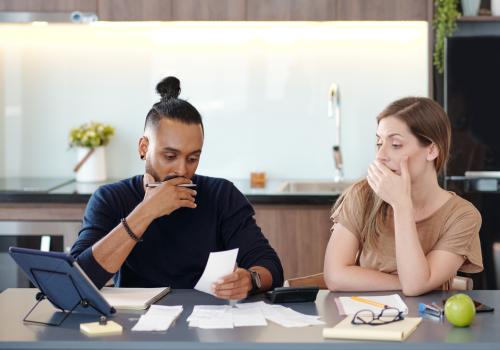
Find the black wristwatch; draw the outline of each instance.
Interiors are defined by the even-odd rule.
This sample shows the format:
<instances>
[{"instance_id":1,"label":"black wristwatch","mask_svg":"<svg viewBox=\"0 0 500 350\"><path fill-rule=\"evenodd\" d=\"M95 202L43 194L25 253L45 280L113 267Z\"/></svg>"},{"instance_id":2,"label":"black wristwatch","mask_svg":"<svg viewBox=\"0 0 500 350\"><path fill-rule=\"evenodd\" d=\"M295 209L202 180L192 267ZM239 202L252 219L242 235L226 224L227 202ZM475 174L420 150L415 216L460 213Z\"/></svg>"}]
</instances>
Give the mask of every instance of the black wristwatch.
<instances>
[{"instance_id":1,"label":"black wristwatch","mask_svg":"<svg viewBox=\"0 0 500 350\"><path fill-rule=\"evenodd\" d=\"M257 292L261 289L262 285L260 276L258 272L253 270L248 270L250 273L252 285L252 289L250 290L250 294L252 294Z\"/></svg>"}]
</instances>

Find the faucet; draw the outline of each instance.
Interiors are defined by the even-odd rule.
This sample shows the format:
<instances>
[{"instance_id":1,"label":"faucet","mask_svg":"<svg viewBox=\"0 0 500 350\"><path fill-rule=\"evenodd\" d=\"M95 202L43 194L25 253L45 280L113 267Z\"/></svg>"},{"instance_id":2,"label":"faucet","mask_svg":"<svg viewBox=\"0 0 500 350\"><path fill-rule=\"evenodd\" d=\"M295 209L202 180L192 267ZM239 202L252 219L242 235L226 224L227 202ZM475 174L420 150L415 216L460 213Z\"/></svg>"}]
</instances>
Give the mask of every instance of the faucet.
<instances>
[{"instance_id":1,"label":"faucet","mask_svg":"<svg viewBox=\"0 0 500 350\"><path fill-rule=\"evenodd\" d=\"M341 129L340 106L340 101L339 86L335 83L331 83L328 94L328 117L335 118L335 131L334 131L336 138L335 142L332 148L333 152L333 156L336 170L334 178L334 182L339 182L343 180L343 165L341 149Z\"/></svg>"}]
</instances>

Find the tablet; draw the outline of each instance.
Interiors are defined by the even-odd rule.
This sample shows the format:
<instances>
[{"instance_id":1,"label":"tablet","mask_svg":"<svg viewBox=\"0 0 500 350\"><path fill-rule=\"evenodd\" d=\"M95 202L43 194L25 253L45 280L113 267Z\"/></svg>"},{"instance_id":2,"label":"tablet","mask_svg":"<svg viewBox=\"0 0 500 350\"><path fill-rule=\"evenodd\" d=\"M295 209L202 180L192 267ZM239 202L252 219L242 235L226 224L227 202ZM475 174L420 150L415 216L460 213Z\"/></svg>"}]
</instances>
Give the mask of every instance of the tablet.
<instances>
[{"instance_id":1,"label":"tablet","mask_svg":"<svg viewBox=\"0 0 500 350\"><path fill-rule=\"evenodd\" d=\"M108 316L115 313L115 309L109 305L100 292L74 259L72 256L61 252L49 252L32 249L13 247L9 247L9 254L29 279L45 296L55 307L65 311L69 311L73 309L80 312L98 312L104 315ZM77 304L84 298L92 307L86 307Z\"/></svg>"}]
</instances>

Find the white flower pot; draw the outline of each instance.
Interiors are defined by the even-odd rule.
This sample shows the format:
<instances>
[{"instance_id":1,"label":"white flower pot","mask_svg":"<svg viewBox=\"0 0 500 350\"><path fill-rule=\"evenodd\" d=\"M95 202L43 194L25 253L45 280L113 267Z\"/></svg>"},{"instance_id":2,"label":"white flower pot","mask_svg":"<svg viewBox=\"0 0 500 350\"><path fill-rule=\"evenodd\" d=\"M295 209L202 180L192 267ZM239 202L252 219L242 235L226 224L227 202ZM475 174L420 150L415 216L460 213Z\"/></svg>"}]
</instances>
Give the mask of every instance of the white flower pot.
<instances>
[{"instance_id":1,"label":"white flower pot","mask_svg":"<svg viewBox=\"0 0 500 350\"><path fill-rule=\"evenodd\" d=\"M96 182L105 181L107 177L106 170L105 151L105 147L96 147L94 151L76 173L76 180L79 182ZM90 148L79 147L77 150L77 162L79 162L86 156L90 149Z\"/></svg>"},{"instance_id":2,"label":"white flower pot","mask_svg":"<svg viewBox=\"0 0 500 350\"><path fill-rule=\"evenodd\" d=\"M500 0L491 0L491 12L493 16L500 16Z\"/></svg>"},{"instance_id":3,"label":"white flower pot","mask_svg":"<svg viewBox=\"0 0 500 350\"><path fill-rule=\"evenodd\" d=\"M479 0L461 0L462 8L464 17L465 16L477 16L479 11L481 1Z\"/></svg>"}]
</instances>

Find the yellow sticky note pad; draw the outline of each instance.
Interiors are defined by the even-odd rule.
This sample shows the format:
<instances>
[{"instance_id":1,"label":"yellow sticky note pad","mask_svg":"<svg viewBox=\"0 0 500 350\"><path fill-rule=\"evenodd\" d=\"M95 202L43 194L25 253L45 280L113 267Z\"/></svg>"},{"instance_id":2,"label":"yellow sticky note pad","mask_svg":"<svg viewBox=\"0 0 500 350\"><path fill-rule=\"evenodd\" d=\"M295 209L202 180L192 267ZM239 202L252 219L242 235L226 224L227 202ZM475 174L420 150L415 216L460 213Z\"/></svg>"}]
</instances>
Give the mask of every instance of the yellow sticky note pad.
<instances>
[{"instance_id":1,"label":"yellow sticky note pad","mask_svg":"<svg viewBox=\"0 0 500 350\"><path fill-rule=\"evenodd\" d=\"M80 324L80 331L88 335L93 336L107 335L118 334L122 333L123 327L119 324L113 321L107 321L106 325L99 324L99 322L85 323Z\"/></svg>"}]
</instances>

